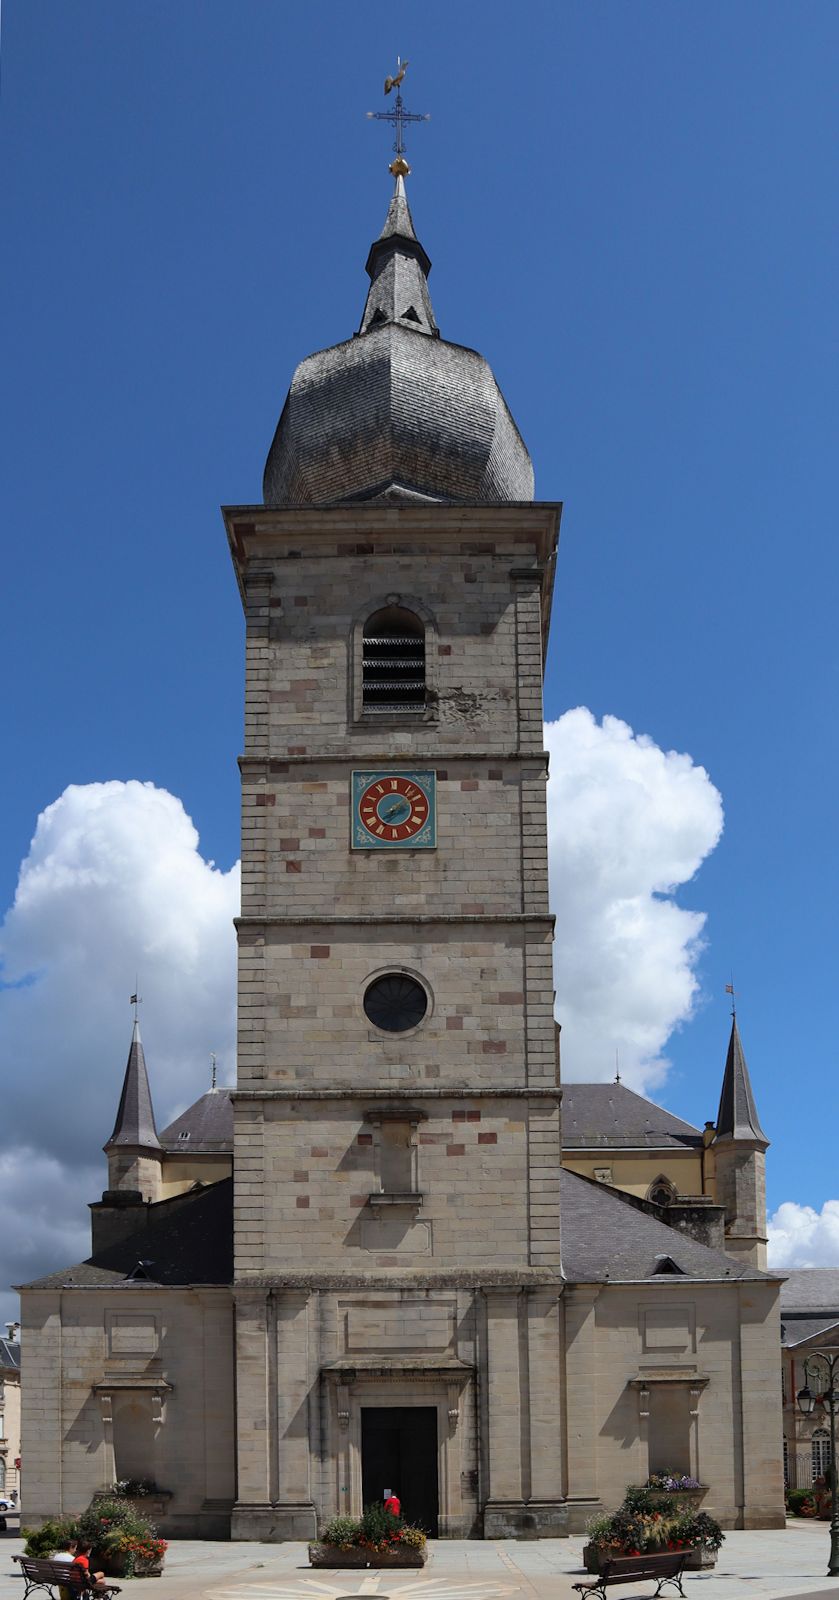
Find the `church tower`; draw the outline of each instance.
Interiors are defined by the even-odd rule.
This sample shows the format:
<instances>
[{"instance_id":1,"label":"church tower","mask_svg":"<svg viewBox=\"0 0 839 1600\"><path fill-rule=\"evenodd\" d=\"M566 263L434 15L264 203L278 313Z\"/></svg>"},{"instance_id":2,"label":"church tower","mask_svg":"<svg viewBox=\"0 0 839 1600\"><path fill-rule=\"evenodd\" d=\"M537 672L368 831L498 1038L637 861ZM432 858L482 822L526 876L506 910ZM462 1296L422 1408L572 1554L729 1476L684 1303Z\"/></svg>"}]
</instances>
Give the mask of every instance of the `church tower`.
<instances>
[{"instance_id":1,"label":"church tower","mask_svg":"<svg viewBox=\"0 0 839 1600\"><path fill-rule=\"evenodd\" d=\"M716 1180L716 1198L725 1208L725 1251L761 1270L767 1269L767 1247L765 1155L769 1143L760 1123L736 1019L736 1013L732 1012L732 1023L713 1145Z\"/></svg>"},{"instance_id":2,"label":"church tower","mask_svg":"<svg viewBox=\"0 0 839 1600\"><path fill-rule=\"evenodd\" d=\"M353 1513L395 1488L407 1513L443 1536L565 1532L560 1395L560 1136L548 890L542 681L560 506L534 502L531 460L488 364L478 353L440 337L428 291L429 259L413 228L401 163L395 163L396 184L383 229L366 260L371 284L358 334L298 366L267 460L263 504L224 513L247 622L245 751L242 760L242 913L239 922L238 1081L235 1100L235 1286L237 1342L238 1494L232 1525L234 1538L306 1537L334 1513Z\"/></svg>"}]
</instances>

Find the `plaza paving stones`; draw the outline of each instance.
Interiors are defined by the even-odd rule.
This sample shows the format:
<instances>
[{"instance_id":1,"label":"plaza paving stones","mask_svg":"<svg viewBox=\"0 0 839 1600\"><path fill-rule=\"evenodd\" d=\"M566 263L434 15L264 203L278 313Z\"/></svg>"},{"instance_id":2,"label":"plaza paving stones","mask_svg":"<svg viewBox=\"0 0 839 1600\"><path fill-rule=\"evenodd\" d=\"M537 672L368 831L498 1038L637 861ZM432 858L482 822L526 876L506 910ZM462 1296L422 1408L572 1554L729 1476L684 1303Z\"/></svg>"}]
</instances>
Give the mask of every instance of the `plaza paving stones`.
<instances>
[{"instance_id":1,"label":"plaza paving stones","mask_svg":"<svg viewBox=\"0 0 839 1600\"><path fill-rule=\"evenodd\" d=\"M137 1600L338 1600L369 1596L374 1600L576 1600L572 1584L582 1578L582 1538L526 1542L432 1541L428 1565L421 1571L309 1569L305 1543L268 1544L177 1541L171 1542L161 1579L123 1580L123 1595L137 1594ZM795 1521L782 1530L728 1533L715 1570L686 1574L684 1584L687 1600L741 1600L749 1594L782 1600L797 1595L839 1595L839 1581L826 1578L830 1530L826 1524ZM0 1600L21 1600L24 1587L10 1556L22 1550L22 1541L10 1533L0 1537ZM620 1600L650 1599L655 1586L644 1582L615 1590Z\"/></svg>"}]
</instances>

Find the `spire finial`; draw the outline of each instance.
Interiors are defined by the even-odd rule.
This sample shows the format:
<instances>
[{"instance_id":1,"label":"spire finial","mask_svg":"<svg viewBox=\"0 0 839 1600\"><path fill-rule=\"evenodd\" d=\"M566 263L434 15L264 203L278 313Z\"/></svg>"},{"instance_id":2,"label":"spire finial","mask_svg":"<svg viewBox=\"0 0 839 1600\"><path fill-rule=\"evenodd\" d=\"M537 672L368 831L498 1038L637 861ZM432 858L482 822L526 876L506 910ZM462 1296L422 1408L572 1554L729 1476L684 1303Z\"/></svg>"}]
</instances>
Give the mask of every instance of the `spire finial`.
<instances>
[{"instance_id":1,"label":"spire finial","mask_svg":"<svg viewBox=\"0 0 839 1600\"><path fill-rule=\"evenodd\" d=\"M133 1019L135 1026L139 1023L139 1006L142 1002L142 998L139 994L139 987L138 978L135 976L135 991L130 997L129 1003L134 1007L134 1014Z\"/></svg>"},{"instance_id":2,"label":"spire finial","mask_svg":"<svg viewBox=\"0 0 839 1600\"><path fill-rule=\"evenodd\" d=\"M734 1020L736 1017L736 996L732 972L730 983L726 984L725 989L726 994L731 995L731 1015Z\"/></svg>"},{"instance_id":3,"label":"spire finial","mask_svg":"<svg viewBox=\"0 0 839 1600\"><path fill-rule=\"evenodd\" d=\"M217 1071L217 1060L216 1053L212 1052L210 1057L211 1063L211 1087L214 1091L216 1087Z\"/></svg>"},{"instance_id":4,"label":"spire finial","mask_svg":"<svg viewBox=\"0 0 839 1600\"><path fill-rule=\"evenodd\" d=\"M615 1055L615 1083L620 1085L621 1081L619 1066L619 1051L616 1046Z\"/></svg>"},{"instance_id":5,"label":"spire finial","mask_svg":"<svg viewBox=\"0 0 839 1600\"><path fill-rule=\"evenodd\" d=\"M388 96L395 88L396 96L393 108L385 111L367 113L368 119L388 122L394 126L396 134L393 146L395 158L388 168L393 176L398 179L410 175L411 168L405 159L405 149L404 132L405 124L422 122L430 120L430 114L411 113L405 109L401 91L401 87L409 62L398 57L396 73L385 78L384 93Z\"/></svg>"}]
</instances>

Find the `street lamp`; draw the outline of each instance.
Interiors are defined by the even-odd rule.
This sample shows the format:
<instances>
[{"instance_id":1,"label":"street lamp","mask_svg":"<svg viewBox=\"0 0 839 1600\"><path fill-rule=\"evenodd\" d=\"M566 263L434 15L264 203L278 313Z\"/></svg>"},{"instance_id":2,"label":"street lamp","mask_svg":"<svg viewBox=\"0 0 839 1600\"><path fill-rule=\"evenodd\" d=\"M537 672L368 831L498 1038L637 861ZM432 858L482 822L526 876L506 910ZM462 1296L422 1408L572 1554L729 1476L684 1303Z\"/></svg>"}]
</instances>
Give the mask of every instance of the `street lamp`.
<instances>
[{"instance_id":1,"label":"street lamp","mask_svg":"<svg viewBox=\"0 0 839 1600\"><path fill-rule=\"evenodd\" d=\"M817 1407L829 1417L831 1506L829 1576L839 1576L839 1495L837 1491L836 1450L836 1416L839 1409L839 1356L817 1351L812 1359L805 1360L804 1367L805 1384L795 1398L803 1416L811 1416ZM811 1380L815 1387L815 1393L810 1387ZM825 1388L825 1369L828 1377Z\"/></svg>"}]
</instances>

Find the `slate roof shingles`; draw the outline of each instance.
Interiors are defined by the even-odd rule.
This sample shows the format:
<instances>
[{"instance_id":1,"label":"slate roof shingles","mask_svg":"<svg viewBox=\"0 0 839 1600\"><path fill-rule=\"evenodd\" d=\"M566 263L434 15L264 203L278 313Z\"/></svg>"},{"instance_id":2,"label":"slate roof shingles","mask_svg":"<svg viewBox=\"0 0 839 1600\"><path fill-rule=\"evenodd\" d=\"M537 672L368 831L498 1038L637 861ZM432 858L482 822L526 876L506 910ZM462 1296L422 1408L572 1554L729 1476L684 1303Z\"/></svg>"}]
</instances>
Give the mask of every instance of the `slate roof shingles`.
<instances>
[{"instance_id":1,"label":"slate roof shingles","mask_svg":"<svg viewBox=\"0 0 839 1600\"><path fill-rule=\"evenodd\" d=\"M587 1148L681 1147L691 1149L701 1147L704 1137L699 1129L618 1083L570 1083L563 1086L562 1111L563 1148Z\"/></svg>"},{"instance_id":2,"label":"slate roof shingles","mask_svg":"<svg viewBox=\"0 0 839 1600\"><path fill-rule=\"evenodd\" d=\"M232 1177L167 1199L147 1208L145 1223L137 1232L77 1264L37 1280L24 1287L42 1289L62 1287L109 1287L125 1282L141 1260L146 1263L144 1281L169 1286L196 1284L231 1284L233 1276Z\"/></svg>"},{"instance_id":3,"label":"slate roof shingles","mask_svg":"<svg viewBox=\"0 0 839 1600\"><path fill-rule=\"evenodd\" d=\"M221 1086L208 1091L161 1132L160 1141L165 1150L188 1155L195 1153L233 1153L233 1108L230 1087ZM181 1138L182 1134L189 1134L188 1138Z\"/></svg>"}]
</instances>

